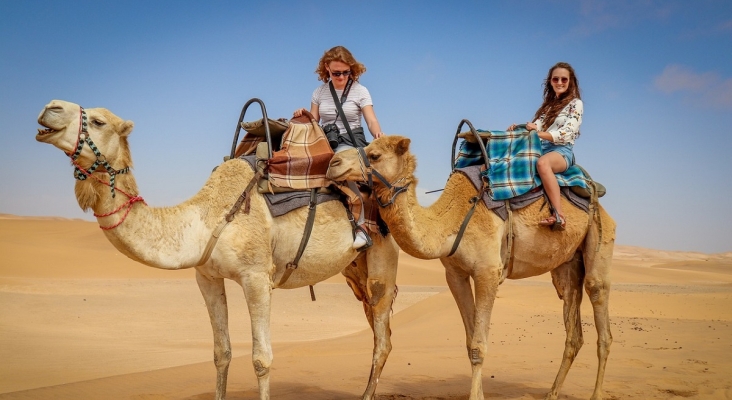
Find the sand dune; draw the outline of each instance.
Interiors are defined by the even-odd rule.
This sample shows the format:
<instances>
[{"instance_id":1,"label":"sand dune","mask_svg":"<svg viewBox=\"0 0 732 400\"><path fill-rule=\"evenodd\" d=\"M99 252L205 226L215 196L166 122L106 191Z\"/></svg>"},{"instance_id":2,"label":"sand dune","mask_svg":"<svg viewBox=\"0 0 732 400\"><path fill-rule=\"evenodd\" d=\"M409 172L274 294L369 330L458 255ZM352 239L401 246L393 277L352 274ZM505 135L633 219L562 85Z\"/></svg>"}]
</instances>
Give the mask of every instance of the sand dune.
<instances>
[{"instance_id":1,"label":"sand dune","mask_svg":"<svg viewBox=\"0 0 732 400\"><path fill-rule=\"evenodd\" d=\"M0 214L0 399L212 399L216 377L212 361L212 336L205 307L191 271L164 271L142 266L119 254L106 240L95 223L57 218L32 218ZM670 399L675 398L732 399L732 253L714 254L662 251L617 245L612 269L611 320L614 339L604 381L607 398ZM275 358L271 376L272 396L278 399L359 399L368 378L373 338L360 305L339 275L315 286L318 301L311 303L307 289L277 290L273 294L272 335ZM465 399L469 391L470 365L466 357L465 336L459 313L445 283L443 266L437 261L423 261L401 253L398 280L400 289L393 314L393 349L376 391L380 399ZM484 369L485 397L504 399L541 399L553 382L564 345L562 306L547 275L518 281L508 281L501 286L492 317L489 352ZM241 289L230 281L227 285L234 360L229 372L228 399L258 399L255 375L250 361L251 347L249 320ZM559 398L582 399L591 396L596 368L595 333L590 303L584 300L582 307L585 344L570 372Z\"/></svg>"}]
</instances>

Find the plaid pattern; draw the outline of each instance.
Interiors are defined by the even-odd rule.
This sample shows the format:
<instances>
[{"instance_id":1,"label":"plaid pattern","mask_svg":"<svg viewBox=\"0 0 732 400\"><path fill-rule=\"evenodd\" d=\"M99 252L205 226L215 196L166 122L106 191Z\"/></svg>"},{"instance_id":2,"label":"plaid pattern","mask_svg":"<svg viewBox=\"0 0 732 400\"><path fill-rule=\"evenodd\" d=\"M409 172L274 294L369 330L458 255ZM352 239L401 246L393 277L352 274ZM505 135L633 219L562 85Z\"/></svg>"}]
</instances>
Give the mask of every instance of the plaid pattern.
<instances>
[{"instance_id":1,"label":"plaid pattern","mask_svg":"<svg viewBox=\"0 0 732 400\"><path fill-rule=\"evenodd\" d=\"M364 226L369 233L380 233L378 222L380 218L379 211L379 207L373 194L372 193L361 190L361 198L357 195L345 184L335 183L336 187L346 196L346 204L352 215L355 221L358 221L361 213L364 213Z\"/></svg>"},{"instance_id":2,"label":"plaid pattern","mask_svg":"<svg viewBox=\"0 0 732 400\"><path fill-rule=\"evenodd\" d=\"M274 186L298 189L308 189L328 186L332 182L325 177L330 161L334 154L320 126L314 121L303 123L292 120L282 139L281 150L274 152L268 163L268 170L269 182Z\"/></svg>"},{"instance_id":3,"label":"plaid pattern","mask_svg":"<svg viewBox=\"0 0 732 400\"><path fill-rule=\"evenodd\" d=\"M538 186L539 182L536 172L536 162L542 154L540 139L536 133L527 134L526 129L517 129L513 131L489 131L479 130L479 132L490 132L490 139L487 140L486 149L489 159L488 169L482 173L489 181L488 193L493 200L504 200L521 195ZM471 165L483 163L482 156L479 145L465 140L461 145L460 151L455 161L456 167L460 168Z\"/></svg>"},{"instance_id":4,"label":"plaid pattern","mask_svg":"<svg viewBox=\"0 0 732 400\"><path fill-rule=\"evenodd\" d=\"M588 180L581 168L575 164L560 174L555 174L560 187L564 187L577 186L589 189Z\"/></svg>"},{"instance_id":5,"label":"plaid pattern","mask_svg":"<svg viewBox=\"0 0 732 400\"><path fill-rule=\"evenodd\" d=\"M486 148L489 158L489 168L481 174L489 180L489 195L494 200L505 200L521 195L540 185L541 181L536 171L535 166L538 159L542 154L540 139L536 133L527 135L525 129L519 128L511 132L478 130L478 132L490 132L491 135ZM482 154L478 144L466 140L461 143L460 149L455 161L455 168L464 168L470 166L483 164ZM560 187L578 186L588 188L587 178L578 165L573 165L561 174L555 174Z\"/></svg>"}]
</instances>

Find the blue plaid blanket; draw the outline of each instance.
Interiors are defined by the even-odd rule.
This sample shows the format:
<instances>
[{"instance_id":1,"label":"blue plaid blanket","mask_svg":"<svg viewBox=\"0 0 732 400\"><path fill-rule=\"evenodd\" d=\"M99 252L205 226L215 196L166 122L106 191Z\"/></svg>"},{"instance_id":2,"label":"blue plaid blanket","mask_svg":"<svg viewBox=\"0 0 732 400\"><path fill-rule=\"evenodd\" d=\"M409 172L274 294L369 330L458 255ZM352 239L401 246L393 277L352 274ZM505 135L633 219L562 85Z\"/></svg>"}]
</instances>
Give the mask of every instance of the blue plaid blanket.
<instances>
[{"instance_id":1,"label":"blue plaid blanket","mask_svg":"<svg viewBox=\"0 0 732 400\"><path fill-rule=\"evenodd\" d=\"M530 133L520 125L515 131L489 131L478 129L478 132L490 132L490 139L487 140L486 149L489 158L488 167L482 173L489 183L488 188L490 197L494 200L504 200L519 196L540 185L541 181L536 171L536 162L542 154L540 139L535 131ZM478 143L473 143L466 140L461 143L458 155L455 160L455 168L462 168L473 165L483 164L482 154ZM586 178L579 166L574 165L560 174L555 174L560 186L579 186L587 188Z\"/></svg>"}]
</instances>

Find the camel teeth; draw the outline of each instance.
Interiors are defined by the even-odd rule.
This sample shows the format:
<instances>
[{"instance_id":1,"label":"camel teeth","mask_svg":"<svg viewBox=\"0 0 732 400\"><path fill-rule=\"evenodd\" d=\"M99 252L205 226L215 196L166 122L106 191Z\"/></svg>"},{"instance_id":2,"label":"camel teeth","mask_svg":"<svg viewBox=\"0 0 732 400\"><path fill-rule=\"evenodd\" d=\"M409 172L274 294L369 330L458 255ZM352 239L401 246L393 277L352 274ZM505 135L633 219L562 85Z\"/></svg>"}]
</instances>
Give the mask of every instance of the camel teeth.
<instances>
[{"instance_id":1,"label":"camel teeth","mask_svg":"<svg viewBox=\"0 0 732 400\"><path fill-rule=\"evenodd\" d=\"M43 129L39 128L38 129L38 134L45 135L43 134L48 134L56 132L56 131L50 128Z\"/></svg>"}]
</instances>

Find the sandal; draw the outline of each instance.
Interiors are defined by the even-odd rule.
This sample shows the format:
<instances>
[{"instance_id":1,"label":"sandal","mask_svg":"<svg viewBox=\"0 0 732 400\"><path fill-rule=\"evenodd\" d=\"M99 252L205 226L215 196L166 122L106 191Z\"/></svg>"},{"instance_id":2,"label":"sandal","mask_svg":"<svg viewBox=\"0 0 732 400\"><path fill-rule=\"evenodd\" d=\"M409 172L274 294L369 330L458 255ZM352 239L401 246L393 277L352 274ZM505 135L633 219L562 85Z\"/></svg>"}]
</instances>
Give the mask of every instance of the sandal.
<instances>
[{"instance_id":1,"label":"sandal","mask_svg":"<svg viewBox=\"0 0 732 400\"><path fill-rule=\"evenodd\" d=\"M564 231L566 226L566 220L563 216L556 212L553 215L540 221L538 225L546 226L550 226L552 231Z\"/></svg>"}]
</instances>

